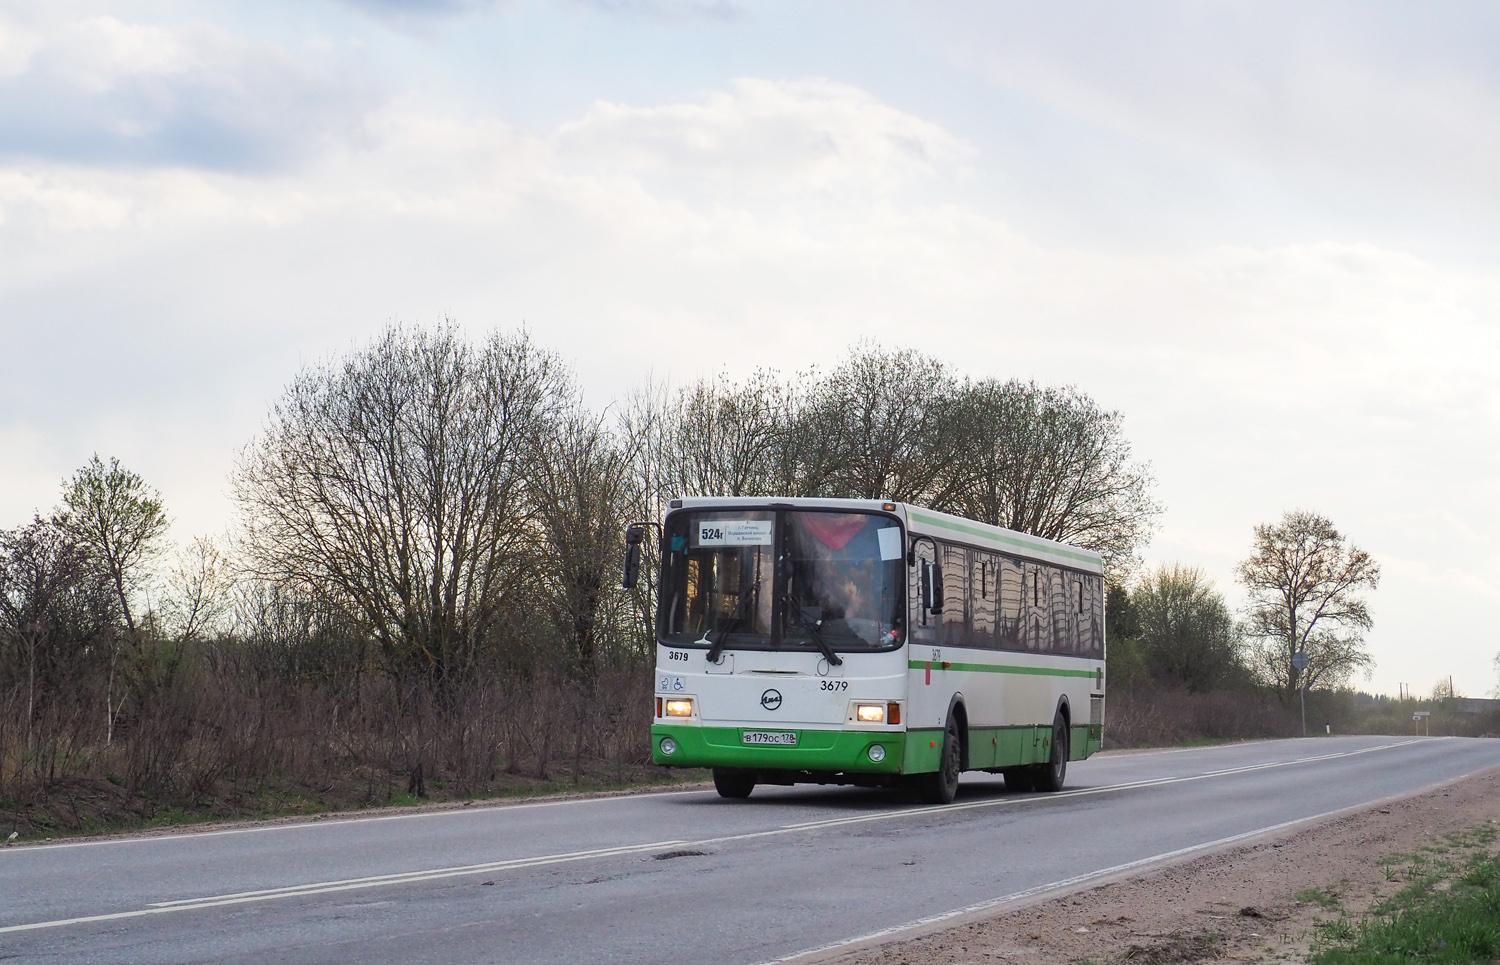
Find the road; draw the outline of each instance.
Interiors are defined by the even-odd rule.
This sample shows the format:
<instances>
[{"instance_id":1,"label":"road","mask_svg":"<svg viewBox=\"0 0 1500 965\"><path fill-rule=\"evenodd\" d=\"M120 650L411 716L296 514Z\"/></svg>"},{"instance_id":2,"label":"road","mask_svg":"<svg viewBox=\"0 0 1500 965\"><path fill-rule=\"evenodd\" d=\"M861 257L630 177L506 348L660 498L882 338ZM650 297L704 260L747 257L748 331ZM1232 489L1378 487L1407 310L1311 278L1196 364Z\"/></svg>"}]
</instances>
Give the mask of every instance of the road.
<instances>
[{"instance_id":1,"label":"road","mask_svg":"<svg viewBox=\"0 0 1500 965\"><path fill-rule=\"evenodd\" d=\"M212 832L6 848L0 854L0 960L116 963L238 962L759 963L1073 887L1175 857L1224 847L1271 828L1295 834L1297 823L1500 765L1500 739L1335 737L1096 757L1070 766L1067 791L1054 795L1009 793L998 776L966 775L953 806L921 806L895 794L848 788L759 788L748 802L723 801L711 791L691 791L302 823Z\"/></svg>"}]
</instances>

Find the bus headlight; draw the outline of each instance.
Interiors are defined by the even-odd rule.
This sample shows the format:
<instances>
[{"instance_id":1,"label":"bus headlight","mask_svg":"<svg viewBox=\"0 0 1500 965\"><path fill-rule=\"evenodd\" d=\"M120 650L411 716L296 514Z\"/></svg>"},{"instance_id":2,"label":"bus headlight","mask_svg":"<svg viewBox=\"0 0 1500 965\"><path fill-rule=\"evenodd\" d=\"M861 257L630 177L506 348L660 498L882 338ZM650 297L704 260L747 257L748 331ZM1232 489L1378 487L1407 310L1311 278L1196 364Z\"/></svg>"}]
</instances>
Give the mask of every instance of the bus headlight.
<instances>
[{"instance_id":1,"label":"bus headlight","mask_svg":"<svg viewBox=\"0 0 1500 965\"><path fill-rule=\"evenodd\" d=\"M659 747L663 755L669 756L674 755L677 749L677 745L674 739L670 737L666 737L661 740Z\"/></svg>"},{"instance_id":2,"label":"bus headlight","mask_svg":"<svg viewBox=\"0 0 1500 965\"><path fill-rule=\"evenodd\" d=\"M693 713L693 702L691 698L676 698L665 701L664 707L666 717L691 717Z\"/></svg>"},{"instance_id":3,"label":"bus headlight","mask_svg":"<svg viewBox=\"0 0 1500 965\"><path fill-rule=\"evenodd\" d=\"M868 755L871 761L878 763L884 760L886 756L885 748L880 744L871 745L868 751Z\"/></svg>"},{"instance_id":4,"label":"bus headlight","mask_svg":"<svg viewBox=\"0 0 1500 965\"><path fill-rule=\"evenodd\" d=\"M884 723L886 714L885 704L857 704L855 709L857 721L864 723Z\"/></svg>"}]
</instances>

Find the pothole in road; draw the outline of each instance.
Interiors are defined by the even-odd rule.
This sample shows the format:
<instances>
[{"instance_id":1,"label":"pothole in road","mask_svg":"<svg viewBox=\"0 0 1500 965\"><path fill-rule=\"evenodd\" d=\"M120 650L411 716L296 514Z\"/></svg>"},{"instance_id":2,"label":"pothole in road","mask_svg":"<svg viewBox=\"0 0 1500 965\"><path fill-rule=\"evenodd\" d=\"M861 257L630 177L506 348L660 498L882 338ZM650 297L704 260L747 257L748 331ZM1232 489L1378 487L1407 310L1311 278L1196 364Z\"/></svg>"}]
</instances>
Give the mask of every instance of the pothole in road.
<instances>
[{"instance_id":1,"label":"pothole in road","mask_svg":"<svg viewBox=\"0 0 1500 965\"><path fill-rule=\"evenodd\" d=\"M711 853L698 850L673 850L653 855L654 860L666 860L684 857L707 856Z\"/></svg>"}]
</instances>

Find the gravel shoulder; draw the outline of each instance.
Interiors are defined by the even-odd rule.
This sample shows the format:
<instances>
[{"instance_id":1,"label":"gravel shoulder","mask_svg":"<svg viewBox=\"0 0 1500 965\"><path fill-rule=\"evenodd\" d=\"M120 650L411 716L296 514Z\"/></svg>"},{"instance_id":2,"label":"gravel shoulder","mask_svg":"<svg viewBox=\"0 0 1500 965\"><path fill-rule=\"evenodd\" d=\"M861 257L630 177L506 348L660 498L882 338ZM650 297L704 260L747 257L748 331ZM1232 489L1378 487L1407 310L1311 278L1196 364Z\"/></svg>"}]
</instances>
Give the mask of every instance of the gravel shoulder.
<instances>
[{"instance_id":1,"label":"gravel shoulder","mask_svg":"<svg viewBox=\"0 0 1500 965\"><path fill-rule=\"evenodd\" d=\"M1492 770L1409 797L1291 830L1284 836L1270 838L939 931L819 958L840 965L945 965L1010 962L1043 965L1067 963L1181 963L1205 961L1301 962L1307 956L1320 924L1356 916L1405 885L1395 855L1445 847L1442 835L1500 821L1500 770Z\"/></svg>"}]
</instances>

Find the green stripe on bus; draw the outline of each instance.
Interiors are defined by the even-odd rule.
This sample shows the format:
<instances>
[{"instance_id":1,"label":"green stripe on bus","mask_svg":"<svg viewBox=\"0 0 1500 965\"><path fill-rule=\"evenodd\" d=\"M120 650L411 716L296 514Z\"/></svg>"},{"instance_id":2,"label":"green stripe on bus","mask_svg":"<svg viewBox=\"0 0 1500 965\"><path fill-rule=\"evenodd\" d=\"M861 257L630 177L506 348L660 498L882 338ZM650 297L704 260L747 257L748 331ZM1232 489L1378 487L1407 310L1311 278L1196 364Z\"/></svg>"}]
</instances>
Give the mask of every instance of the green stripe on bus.
<instances>
[{"instance_id":1,"label":"green stripe on bus","mask_svg":"<svg viewBox=\"0 0 1500 965\"><path fill-rule=\"evenodd\" d=\"M910 660L908 666L912 670L936 669L952 671L998 673L1010 674L1090 678L1096 675L1096 670L1081 670L1022 666L948 662L946 666L942 666L941 662Z\"/></svg>"},{"instance_id":2,"label":"green stripe on bus","mask_svg":"<svg viewBox=\"0 0 1500 965\"><path fill-rule=\"evenodd\" d=\"M964 525L908 508L908 518L919 522L985 538L992 541L1024 548L1032 552L1045 553L1090 563L1096 566L1101 566L1101 559L1097 554L1083 553L1060 547L1048 542L1017 536L999 534L988 528Z\"/></svg>"}]
</instances>

